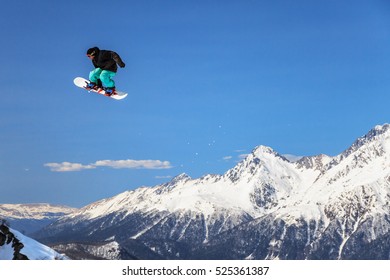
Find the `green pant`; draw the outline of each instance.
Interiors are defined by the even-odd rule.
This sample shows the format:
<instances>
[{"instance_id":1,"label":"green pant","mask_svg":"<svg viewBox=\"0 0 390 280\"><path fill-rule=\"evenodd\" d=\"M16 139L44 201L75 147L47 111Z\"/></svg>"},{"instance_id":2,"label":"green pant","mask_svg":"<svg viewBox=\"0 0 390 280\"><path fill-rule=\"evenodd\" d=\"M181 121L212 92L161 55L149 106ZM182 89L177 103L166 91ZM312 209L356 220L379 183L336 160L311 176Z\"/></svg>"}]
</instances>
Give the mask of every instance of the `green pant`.
<instances>
[{"instance_id":1,"label":"green pant","mask_svg":"<svg viewBox=\"0 0 390 280\"><path fill-rule=\"evenodd\" d=\"M94 83L98 83L99 78L100 79L102 83L103 87L106 87L110 88L115 87L115 82L111 79L117 74L114 72L106 70L102 70L101 68L96 68L90 72L89 76L89 80Z\"/></svg>"}]
</instances>

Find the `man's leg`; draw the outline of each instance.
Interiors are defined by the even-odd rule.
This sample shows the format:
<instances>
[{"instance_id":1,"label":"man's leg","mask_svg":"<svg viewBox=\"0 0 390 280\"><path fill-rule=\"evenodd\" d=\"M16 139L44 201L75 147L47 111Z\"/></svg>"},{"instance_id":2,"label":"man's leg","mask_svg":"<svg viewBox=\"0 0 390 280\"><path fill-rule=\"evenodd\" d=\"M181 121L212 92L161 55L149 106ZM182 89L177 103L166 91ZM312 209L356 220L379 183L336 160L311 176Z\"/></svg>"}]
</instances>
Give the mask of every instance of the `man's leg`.
<instances>
[{"instance_id":1,"label":"man's leg","mask_svg":"<svg viewBox=\"0 0 390 280\"><path fill-rule=\"evenodd\" d=\"M116 74L116 73L111 71L105 70L103 70L100 75L100 79L103 85L103 87L109 88L113 88L115 87L115 83L112 79Z\"/></svg>"},{"instance_id":2,"label":"man's leg","mask_svg":"<svg viewBox=\"0 0 390 280\"><path fill-rule=\"evenodd\" d=\"M98 80L103 70L99 68L96 68L89 73L89 78L90 82L97 84L98 84Z\"/></svg>"}]
</instances>

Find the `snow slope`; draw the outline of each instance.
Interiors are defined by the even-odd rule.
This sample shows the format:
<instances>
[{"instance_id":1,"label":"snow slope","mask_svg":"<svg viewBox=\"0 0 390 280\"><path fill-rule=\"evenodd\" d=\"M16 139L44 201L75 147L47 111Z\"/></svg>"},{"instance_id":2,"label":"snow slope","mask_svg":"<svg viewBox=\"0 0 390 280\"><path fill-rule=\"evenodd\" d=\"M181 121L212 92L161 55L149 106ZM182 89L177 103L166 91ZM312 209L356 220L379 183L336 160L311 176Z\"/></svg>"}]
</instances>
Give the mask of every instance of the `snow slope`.
<instances>
[{"instance_id":1,"label":"snow slope","mask_svg":"<svg viewBox=\"0 0 390 280\"><path fill-rule=\"evenodd\" d=\"M52 249L40 243L35 240L28 237L13 229L8 228L4 225L1 225L0 230L0 239L4 240L4 244L0 248L0 260L13 260L16 248L21 248L18 253L26 257L30 260L63 260L67 259L67 257L58 253Z\"/></svg>"}]
</instances>

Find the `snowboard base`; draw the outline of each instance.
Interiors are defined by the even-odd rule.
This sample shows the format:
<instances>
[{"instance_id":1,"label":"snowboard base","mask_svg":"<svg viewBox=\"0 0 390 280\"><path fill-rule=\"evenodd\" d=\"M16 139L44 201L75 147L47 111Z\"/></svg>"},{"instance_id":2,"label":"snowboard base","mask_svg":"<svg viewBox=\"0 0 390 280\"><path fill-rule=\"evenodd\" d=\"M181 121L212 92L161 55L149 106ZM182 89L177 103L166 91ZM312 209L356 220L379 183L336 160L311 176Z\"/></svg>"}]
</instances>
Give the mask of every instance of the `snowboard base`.
<instances>
[{"instance_id":1,"label":"snowboard base","mask_svg":"<svg viewBox=\"0 0 390 280\"><path fill-rule=\"evenodd\" d=\"M106 92L102 89L99 88L98 90L92 89L87 89L86 87L89 82L89 80L87 80L81 77L76 77L73 82L76 86L88 91L88 92L92 92L109 97L110 98L118 100L124 99L128 94L124 92L119 91L115 91L115 93L111 95L106 94Z\"/></svg>"}]
</instances>

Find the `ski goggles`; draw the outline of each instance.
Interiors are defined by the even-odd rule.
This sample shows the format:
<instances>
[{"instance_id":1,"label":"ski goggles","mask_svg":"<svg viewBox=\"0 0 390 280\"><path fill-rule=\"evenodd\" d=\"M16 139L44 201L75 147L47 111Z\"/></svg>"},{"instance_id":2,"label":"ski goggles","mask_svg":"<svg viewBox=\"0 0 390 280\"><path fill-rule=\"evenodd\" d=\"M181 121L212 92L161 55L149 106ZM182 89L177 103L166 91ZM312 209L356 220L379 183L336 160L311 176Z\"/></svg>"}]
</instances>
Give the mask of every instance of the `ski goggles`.
<instances>
[{"instance_id":1,"label":"ski goggles","mask_svg":"<svg viewBox=\"0 0 390 280\"><path fill-rule=\"evenodd\" d=\"M96 52L94 50L92 53L86 55L91 58L91 57L95 56Z\"/></svg>"}]
</instances>

